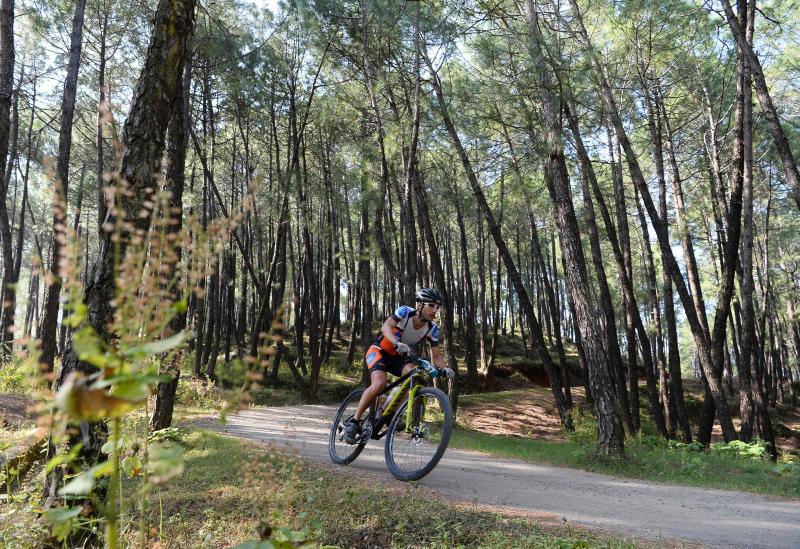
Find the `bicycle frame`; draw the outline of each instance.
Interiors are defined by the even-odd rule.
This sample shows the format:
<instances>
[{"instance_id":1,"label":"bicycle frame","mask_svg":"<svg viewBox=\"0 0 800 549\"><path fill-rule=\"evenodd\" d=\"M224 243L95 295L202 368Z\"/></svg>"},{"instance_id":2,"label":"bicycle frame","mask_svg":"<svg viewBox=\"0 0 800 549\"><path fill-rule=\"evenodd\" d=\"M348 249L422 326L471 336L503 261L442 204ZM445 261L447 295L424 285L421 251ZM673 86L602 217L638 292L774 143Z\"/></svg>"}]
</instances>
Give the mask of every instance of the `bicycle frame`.
<instances>
[{"instance_id":1,"label":"bicycle frame","mask_svg":"<svg viewBox=\"0 0 800 549\"><path fill-rule=\"evenodd\" d=\"M404 399L408 397L409 402L413 403L419 388L425 385L428 377L433 377L432 372L436 370L429 361L418 357L410 357L412 362L418 364L416 367L387 386L377 397L391 392L395 387L400 387L398 391L386 405L383 411L378 416L376 408L372 415L372 432L370 437L377 440L381 438L386 433L379 433L380 429L390 421L393 415ZM409 405L406 409L406 416L405 430L410 431L413 424L413 406Z\"/></svg>"}]
</instances>

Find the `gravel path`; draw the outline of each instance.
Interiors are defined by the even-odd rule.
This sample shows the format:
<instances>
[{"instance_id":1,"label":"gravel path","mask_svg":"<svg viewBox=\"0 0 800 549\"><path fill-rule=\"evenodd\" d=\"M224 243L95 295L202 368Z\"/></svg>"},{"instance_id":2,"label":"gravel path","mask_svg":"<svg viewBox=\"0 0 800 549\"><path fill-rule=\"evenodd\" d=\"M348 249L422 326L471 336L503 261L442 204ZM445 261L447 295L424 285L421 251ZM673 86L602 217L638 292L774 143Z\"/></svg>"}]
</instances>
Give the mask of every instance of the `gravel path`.
<instances>
[{"instance_id":1,"label":"gravel path","mask_svg":"<svg viewBox=\"0 0 800 549\"><path fill-rule=\"evenodd\" d=\"M800 500L796 500L719 490L666 485L550 466L532 464L451 448L433 472L418 483L450 498L553 515L584 526L657 541L676 538L707 547L771 547L785 549L800 549ZM275 408L252 408L229 417L226 426L210 420L202 425L241 437L292 449L309 460L330 464L327 447L328 430L335 411L334 406L299 406ZM384 476L388 482L394 482L384 463L382 441L371 441L357 460L350 466L354 473L365 470Z\"/></svg>"}]
</instances>

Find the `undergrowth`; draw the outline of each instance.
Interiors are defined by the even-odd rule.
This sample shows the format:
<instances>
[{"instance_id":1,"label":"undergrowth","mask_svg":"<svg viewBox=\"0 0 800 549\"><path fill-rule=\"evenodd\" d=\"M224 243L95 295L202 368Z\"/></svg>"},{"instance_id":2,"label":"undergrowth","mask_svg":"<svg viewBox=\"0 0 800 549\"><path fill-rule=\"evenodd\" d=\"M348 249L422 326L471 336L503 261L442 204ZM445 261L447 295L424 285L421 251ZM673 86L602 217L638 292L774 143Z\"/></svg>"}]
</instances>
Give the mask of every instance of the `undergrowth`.
<instances>
[{"instance_id":1,"label":"undergrowth","mask_svg":"<svg viewBox=\"0 0 800 549\"><path fill-rule=\"evenodd\" d=\"M34 361L27 357L14 356L9 362L3 364L0 368L0 393L29 394L32 388L33 381L39 379L40 373L38 366Z\"/></svg>"},{"instance_id":2,"label":"undergrowth","mask_svg":"<svg viewBox=\"0 0 800 549\"><path fill-rule=\"evenodd\" d=\"M302 462L281 452L239 440L207 432L194 432L183 438L185 471L168 486L154 488L148 496L148 524L158 525L155 540L166 546L226 547L270 533L274 541L289 541L298 545L314 540L326 546L343 547L537 547L634 547L621 538L601 537L565 526L544 526L532 520L517 518L438 500L423 489L413 484L383 486L352 474L349 470L335 471ZM137 512L134 505L127 512ZM128 534L135 539L136 533L132 531Z\"/></svg>"},{"instance_id":3,"label":"undergrowth","mask_svg":"<svg viewBox=\"0 0 800 549\"><path fill-rule=\"evenodd\" d=\"M789 454L782 454L777 463L770 462L765 441L716 443L707 448L698 442L686 444L649 435L627 438L624 459L612 460L602 459L596 455L597 437L596 419L578 410L573 416L576 431L567 433L567 442L558 442L509 436L491 435L459 426L454 432L450 446L476 450L499 456L634 478L683 485L718 488L796 498L800 497L800 462Z\"/></svg>"}]
</instances>

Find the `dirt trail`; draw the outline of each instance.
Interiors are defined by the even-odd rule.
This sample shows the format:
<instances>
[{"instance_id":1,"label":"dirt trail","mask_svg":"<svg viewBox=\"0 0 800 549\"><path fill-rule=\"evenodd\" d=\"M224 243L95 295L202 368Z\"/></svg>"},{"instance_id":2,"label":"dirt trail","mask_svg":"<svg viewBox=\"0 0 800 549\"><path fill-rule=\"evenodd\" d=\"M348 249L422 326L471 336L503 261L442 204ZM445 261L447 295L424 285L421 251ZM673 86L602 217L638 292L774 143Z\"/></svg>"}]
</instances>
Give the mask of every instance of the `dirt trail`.
<instances>
[{"instance_id":1,"label":"dirt trail","mask_svg":"<svg viewBox=\"0 0 800 549\"><path fill-rule=\"evenodd\" d=\"M666 485L498 458L479 453L450 448L434 471L418 483L449 498L554 515L572 523L656 541L676 538L708 547L770 547L786 549L800 549L800 501L728 491ZM330 464L327 447L328 428L336 409L332 406L299 406L276 408L253 408L229 417L226 426L210 419L202 425L241 437L292 449L309 460ZM349 466L354 474L366 470L384 476L387 482L395 482L384 465L382 441L371 441L357 460Z\"/></svg>"}]
</instances>

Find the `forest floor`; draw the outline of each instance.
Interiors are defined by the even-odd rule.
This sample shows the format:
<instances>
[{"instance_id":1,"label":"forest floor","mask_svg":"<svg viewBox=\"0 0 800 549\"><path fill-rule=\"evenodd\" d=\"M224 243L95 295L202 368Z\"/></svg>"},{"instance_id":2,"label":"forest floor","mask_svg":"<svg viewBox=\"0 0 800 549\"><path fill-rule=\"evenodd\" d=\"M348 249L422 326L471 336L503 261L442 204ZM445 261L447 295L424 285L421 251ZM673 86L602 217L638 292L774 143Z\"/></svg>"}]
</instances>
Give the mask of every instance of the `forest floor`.
<instances>
[{"instance_id":1,"label":"forest floor","mask_svg":"<svg viewBox=\"0 0 800 549\"><path fill-rule=\"evenodd\" d=\"M231 395L187 375L179 387L175 424L205 427L235 436L231 438L196 432L191 434L185 475L175 482L209 486L210 496L202 500L203 509L193 512L198 488L160 493L152 505L188 506L162 527L165 536L213 536L222 548L251 537L260 519L251 507L229 509L227 502L250 497L248 487L231 477L226 456L253 454L270 463L290 458L302 472L294 484L278 488L281 498L292 492L294 500L270 521L306 531L317 539L345 547L394 546L418 534L420 546L442 545L533 546L681 547L690 546L794 547L800 538L800 466L783 475L766 460L744 460L714 452L692 452L670 446L653 436L646 415L646 399L641 400L645 435L627 441L625 463L609 464L594 460L591 455L593 424L589 416L577 414L578 432L569 436L561 429L549 389L535 386L514 367L523 361L515 352L497 353L500 370L492 392L461 395L457 429L443 461L428 477L412 485L396 482L385 468L381 443L372 443L350 468L332 466L327 455L327 430L334 402L359 382L350 372L325 371L320 393L326 405L305 406L288 378L262 392L255 401L272 406L255 406L229 417L225 426L208 414L222 407ZM363 497L392 502L401 494L421 512L430 499L440 502L442 513L428 516L430 524L420 530L419 513L402 519L394 509L384 520L408 520L414 527L397 526L386 538L386 524L369 525L354 511L340 521L341 505L326 504L326 495L336 492L344 502ZM36 421L29 408L34 401L18 394L0 394L0 442L20 442ZM800 438L800 414L797 408L779 405L774 418L784 456L796 461ZM685 390L691 413L699 412L703 394L699 383L688 379ZM571 394L578 405L583 401L582 389L574 386ZM203 467L188 467L195 453ZM456 537L437 539L446 529ZM522 532L535 532L522 543ZM458 523L448 523L453 513L457 513ZM205 461L212 454L219 455L218 461ZM311 515L319 526L309 529ZM19 522L20 536L27 535Z\"/></svg>"},{"instance_id":2,"label":"forest floor","mask_svg":"<svg viewBox=\"0 0 800 549\"><path fill-rule=\"evenodd\" d=\"M710 546L741 547L793 547L800 538L800 500L720 490L663 484L497 457L493 455L450 447L435 470L416 484L452 500L538 514L549 519L654 541L674 539ZM217 429L230 435L289 449L304 459L321 464L328 463L327 434L336 407L328 405L309 405L274 408L252 408L231 416L223 426L213 419L199 423L202 427ZM397 485L385 468L382 443L368 444L364 452L349 468L352 476L370 475L383 484Z\"/></svg>"},{"instance_id":3,"label":"forest floor","mask_svg":"<svg viewBox=\"0 0 800 549\"><path fill-rule=\"evenodd\" d=\"M24 445L36 430L36 418L32 411L33 400L23 395L13 394L0 394L0 462L3 462L3 455Z\"/></svg>"},{"instance_id":4,"label":"forest floor","mask_svg":"<svg viewBox=\"0 0 800 549\"><path fill-rule=\"evenodd\" d=\"M492 435L529 437L556 442L564 442L568 439L561 427L550 390L530 387L519 389L521 384L527 385L521 376L515 375L498 383L495 392L464 395L465 406L461 409L459 420L473 430ZM784 452L800 455L800 408L778 403L772 415L773 423L776 430L777 446ZM684 387L687 400L693 408L699 408L702 404L702 388L700 380L684 380ZM584 391L582 387L572 387L572 397L576 403L582 404L584 400ZM722 442L723 438L719 424L715 423L712 432L712 443ZM737 432L741 423L738 415L733 418ZM644 416L648 404L643 397L641 404ZM733 410L738 410L738 399L731 401Z\"/></svg>"}]
</instances>

